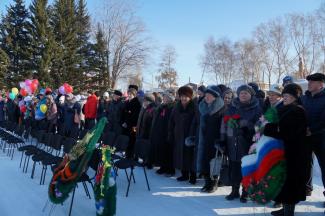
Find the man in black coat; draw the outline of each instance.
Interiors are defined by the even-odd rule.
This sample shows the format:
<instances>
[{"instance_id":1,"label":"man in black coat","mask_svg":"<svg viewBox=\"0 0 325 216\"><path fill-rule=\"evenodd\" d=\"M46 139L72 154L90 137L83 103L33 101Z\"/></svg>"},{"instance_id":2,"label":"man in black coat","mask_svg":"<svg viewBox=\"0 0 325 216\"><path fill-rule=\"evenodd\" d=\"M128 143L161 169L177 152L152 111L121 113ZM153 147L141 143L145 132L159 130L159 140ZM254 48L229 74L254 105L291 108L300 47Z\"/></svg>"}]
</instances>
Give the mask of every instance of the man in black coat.
<instances>
[{"instance_id":1,"label":"man in black coat","mask_svg":"<svg viewBox=\"0 0 325 216\"><path fill-rule=\"evenodd\" d=\"M308 129L307 134L308 138L307 141L311 151L316 155L319 164L321 169L323 184L325 188L325 88L324 90L325 74L316 73L311 75L307 76L308 84L308 90L302 98L302 102L305 109L307 113L308 123ZM307 194L310 195L312 190L312 168L313 164L308 169L310 169L310 174L307 185Z\"/></svg>"},{"instance_id":2,"label":"man in black coat","mask_svg":"<svg viewBox=\"0 0 325 216\"><path fill-rule=\"evenodd\" d=\"M113 94L113 99L108 108L108 117L107 115L108 121L108 131L116 132L115 133L116 135L120 135L122 132L122 112L124 108L124 104L122 100L122 92L118 90L115 90Z\"/></svg>"},{"instance_id":3,"label":"man in black coat","mask_svg":"<svg viewBox=\"0 0 325 216\"><path fill-rule=\"evenodd\" d=\"M123 111L122 120L123 134L129 136L129 144L126 152L126 156L131 159L134 155L134 146L136 139L136 128L139 115L141 108L141 104L137 96L138 88L138 87L134 85L130 85L128 91L128 99L125 104L124 110Z\"/></svg>"}]
</instances>

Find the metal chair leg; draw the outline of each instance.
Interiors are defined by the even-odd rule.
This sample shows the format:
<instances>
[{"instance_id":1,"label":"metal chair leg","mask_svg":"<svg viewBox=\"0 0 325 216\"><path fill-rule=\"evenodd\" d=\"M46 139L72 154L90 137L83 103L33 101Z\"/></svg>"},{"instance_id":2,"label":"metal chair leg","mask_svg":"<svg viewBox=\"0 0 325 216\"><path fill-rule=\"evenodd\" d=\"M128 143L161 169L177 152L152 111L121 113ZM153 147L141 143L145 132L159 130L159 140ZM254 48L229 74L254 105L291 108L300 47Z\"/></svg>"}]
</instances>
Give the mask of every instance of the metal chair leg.
<instances>
[{"instance_id":1,"label":"metal chair leg","mask_svg":"<svg viewBox=\"0 0 325 216\"><path fill-rule=\"evenodd\" d=\"M69 216L71 216L71 215L73 204L75 192L76 187L74 187L71 201L69 212Z\"/></svg>"},{"instance_id":2,"label":"metal chair leg","mask_svg":"<svg viewBox=\"0 0 325 216\"><path fill-rule=\"evenodd\" d=\"M148 180L146 170L144 166L143 168L145 177L148 189L150 192L150 188Z\"/></svg>"},{"instance_id":3,"label":"metal chair leg","mask_svg":"<svg viewBox=\"0 0 325 216\"><path fill-rule=\"evenodd\" d=\"M133 173L133 166L131 169L130 180L128 177L128 185L126 195L127 198L128 196L129 190L132 179Z\"/></svg>"}]
</instances>

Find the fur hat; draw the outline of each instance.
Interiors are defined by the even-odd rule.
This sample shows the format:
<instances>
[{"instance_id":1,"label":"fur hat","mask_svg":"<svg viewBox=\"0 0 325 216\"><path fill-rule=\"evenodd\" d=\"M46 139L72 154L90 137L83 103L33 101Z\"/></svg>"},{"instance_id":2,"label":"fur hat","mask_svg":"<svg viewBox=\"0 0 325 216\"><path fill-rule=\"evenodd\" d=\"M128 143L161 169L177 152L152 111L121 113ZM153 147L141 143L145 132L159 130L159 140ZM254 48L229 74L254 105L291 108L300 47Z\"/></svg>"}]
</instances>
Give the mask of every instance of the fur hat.
<instances>
[{"instance_id":1,"label":"fur hat","mask_svg":"<svg viewBox=\"0 0 325 216\"><path fill-rule=\"evenodd\" d=\"M144 96L144 100L147 101L151 102L155 102L155 98L156 99L154 95L155 94L150 93L146 93Z\"/></svg>"},{"instance_id":2,"label":"fur hat","mask_svg":"<svg viewBox=\"0 0 325 216\"><path fill-rule=\"evenodd\" d=\"M297 84L293 83L286 85L283 90L282 92L282 96L284 94L289 94L291 95L297 99L299 99L303 92L301 87Z\"/></svg>"},{"instance_id":3,"label":"fur hat","mask_svg":"<svg viewBox=\"0 0 325 216\"><path fill-rule=\"evenodd\" d=\"M185 96L191 98L193 97L193 89L191 87L187 86L183 86L179 88L178 91L178 95L181 96Z\"/></svg>"},{"instance_id":4,"label":"fur hat","mask_svg":"<svg viewBox=\"0 0 325 216\"><path fill-rule=\"evenodd\" d=\"M112 94L122 97L123 96L122 92L118 90L114 90L114 93Z\"/></svg>"},{"instance_id":5,"label":"fur hat","mask_svg":"<svg viewBox=\"0 0 325 216\"><path fill-rule=\"evenodd\" d=\"M227 86L223 84L220 84L216 86L221 90L219 91L220 95L224 95L222 94L229 88Z\"/></svg>"},{"instance_id":6,"label":"fur hat","mask_svg":"<svg viewBox=\"0 0 325 216\"><path fill-rule=\"evenodd\" d=\"M138 86L136 85L129 85L128 88L128 90L132 89L136 89L134 90L138 91Z\"/></svg>"},{"instance_id":7,"label":"fur hat","mask_svg":"<svg viewBox=\"0 0 325 216\"><path fill-rule=\"evenodd\" d=\"M320 73L315 73L313 74L309 75L305 78L309 81L318 81L325 82L325 75Z\"/></svg>"},{"instance_id":8,"label":"fur hat","mask_svg":"<svg viewBox=\"0 0 325 216\"><path fill-rule=\"evenodd\" d=\"M207 87L205 93L208 93L214 96L215 98L220 97L221 91L219 87L215 85L211 85Z\"/></svg>"},{"instance_id":9,"label":"fur hat","mask_svg":"<svg viewBox=\"0 0 325 216\"><path fill-rule=\"evenodd\" d=\"M255 96L256 93L252 87L248 85L241 85L241 86L237 88L237 96L239 96L240 92L243 91L247 91L251 96Z\"/></svg>"}]
</instances>

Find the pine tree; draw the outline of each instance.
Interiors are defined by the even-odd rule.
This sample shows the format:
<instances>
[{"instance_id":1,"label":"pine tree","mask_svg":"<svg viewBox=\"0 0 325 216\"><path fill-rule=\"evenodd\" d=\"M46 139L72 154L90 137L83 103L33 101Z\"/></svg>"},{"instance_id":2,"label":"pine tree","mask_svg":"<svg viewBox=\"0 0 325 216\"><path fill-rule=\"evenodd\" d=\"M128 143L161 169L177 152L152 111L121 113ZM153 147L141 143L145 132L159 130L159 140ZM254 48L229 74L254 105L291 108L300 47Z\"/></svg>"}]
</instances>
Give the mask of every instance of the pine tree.
<instances>
[{"instance_id":1,"label":"pine tree","mask_svg":"<svg viewBox=\"0 0 325 216\"><path fill-rule=\"evenodd\" d=\"M31 39L31 33L30 35L31 26L29 20L28 22L29 14L25 6L23 0L14 0L14 4L8 7L6 16L4 16L2 20L2 24L0 29L1 39L1 47L6 53L10 61L10 64L8 68L8 72L5 77L8 82L8 87L16 86L18 82L24 79L32 77L32 69L30 61L32 56Z\"/></svg>"},{"instance_id":2,"label":"pine tree","mask_svg":"<svg viewBox=\"0 0 325 216\"><path fill-rule=\"evenodd\" d=\"M76 41L78 48L77 53L78 69L77 67L78 73L78 77L82 77L86 76L87 73L89 73L89 64L90 50L91 48L89 40L91 27L90 20L86 7L86 4L84 0L79 0L78 3L76 11L76 17L77 37ZM84 86L83 83L83 79L79 79L80 83L79 81L78 85L81 90Z\"/></svg>"},{"instance_id":3,"label":"pine tree","mask_svg":"<svg viewBox=\"0 0 325 216\"><path fill-rule=\"evenodd\" d=\"M51 15L51 24L53 28L53 32L55 36L55 42L56 46L55 51L55 55L53 61L53 66L51 72L54 81L54 85L57 86L61 85L63 82L67 82L74 87L77 91L79 87L78 85L80 78L78 71L78 58L77 54L78 50L77 40L76 11L74 0L56 0L53 7Z\"/></svg>"},{"instance_id":4,"label":"pine tree","mask_svg":"<svg viewBox=\"0 0 325 216\"><path fill-rule=\"evenodd\" d=\"M88 74L91 78L89 80L90 87L94 88L95 87L100 90L102 91L106 91L109 87L109 74L107 68L107 41L105 40L104 33L102 28L99 23L97 26L96 39L96 43L91 45L91 54L89 59L89 63L90 71Z\"/></svg>"},{"instance_id":5,"label":"pine tree","mask_svg":"<svg viewBox=\"0 0 325 216\"><path fill-rule=\"evenodd\" d=\"M54 53L55 53L54 48L54 40L52 30L49 24L49 12L47 8L48 0L34 0L30 8L31 13L32 35L33 57L32 59L33 67L36 72L36 76L43 87L44 86L51 86L52 80L50 74L51 64Z\"/></svg>"},{"instance_id":6,"label":"pine tree","mask_svg":"<svg viewBox=\"0 0 325 216\"><path fill-rule=\"evenodd\" d=\"M9 65L9 59L6 53L0 48L0 89L2 89L7 87L6 85L5 76L6 78L7 69Z\"/></svg>"}]
</instances>

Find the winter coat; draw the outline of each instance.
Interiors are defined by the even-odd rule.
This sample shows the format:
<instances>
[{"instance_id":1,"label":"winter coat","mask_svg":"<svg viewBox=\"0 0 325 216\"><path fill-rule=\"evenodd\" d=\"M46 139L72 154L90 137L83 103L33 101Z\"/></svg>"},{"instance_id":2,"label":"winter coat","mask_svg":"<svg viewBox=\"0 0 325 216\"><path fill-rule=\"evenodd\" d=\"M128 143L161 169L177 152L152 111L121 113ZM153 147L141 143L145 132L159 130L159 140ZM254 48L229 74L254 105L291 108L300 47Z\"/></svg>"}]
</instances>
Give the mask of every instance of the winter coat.
<instances>
[{"instance_id":1,"label":"winter coat","mask_svg":"<svg viewBox=\"0 0 325 216\"><path fill-rule=\"evenodd\" d=\"M4 109L5 105L4 101L0 101L0 122L4 121L5 120L5 116Z\"/></svg>"},{"instance_id":2,"label":"winter coat","mask_svg":"<svg viewBox=\"0 0 325 216\"><path fill-rule=\"evenodd\" d=\"M305 109L307 114L308 126L310 130L313 135L320 134L325 135L325 89L324 89L320 92L312 96L310 92L308 90L306 93L302 98L302 102L303 106Z\"/></svg>"},{"instance_id":3,"label":"winter coat","mask_svg":"<svg viewBox=\"0 0 325 216\"><path fill-rule=\"evenodd\" d=\"M185 139L191 134L195 134L195 132L191 131L191 124L195 116L196 111L197 107L193 101L189 101L191 102L184 108L181 103L182 102L177 102L172 112L169 123L168 139L170 143L172 143L174 150L174 158L173 156L174 164L174 168L186 171L195 171L195 162L194 147L189 147L185 146Z\"/></svg>"},{"instance_id":4,"label":"winter coat","mask_svg":"<svg viewBox=\"0 0 325 216\"><path fill-rule=\"evenodd\" d=\"M235 114L239 114L240 118L238 121L238 127L232 128L228 126L229 125L222 120L221 132L222 136L221 140L226 141L226 147L228 156L230 160L236 162L240 162L242 157L248 154L249 149L252 143L252 139L255 132L254 127L255 124L259 119L262 114L262 108L261 108L258 100L254 96L250 102L250 103L246 104L240 103L239 98L235 98L232 102L231 106L229 106L224 116L232 116Z\"/></svg>"},{"instance_id":5,"label":"winter coat","mask_svg":"<svg viewBox=\"0 0 325 216\"><path fill-rule=\"evenodd\" d=\"M197 170L199 173L210 174L210 166L209 164L211 159L215 157L216 150L215 147L216 141L220 141L220 129L222 121L224 106L223 100L219 96L210 106L203 100L199 105L200 118L199 135L199 140L197 150Z\"/></svg>"},{"instance_id":6,"label":"winter coat","mask_svg":"<svg viewBox=\"0 0 325 216\"><path fill-rule=\"evenodd\" d=\"M98 100L96 95L94 94L88 97L86 102L83 108L84 110L85 119L95 119L97 116L97 112Z\"/></svg>"},{"instance_id":7,"label":"winter coat","mask_svg":"<svg viewBox=\"0 0 325 216\"><path fill-rule=\"evenodd\" d=\"M110 103L110 105L108 107L108 114L107 116L108 120L108 124L107 126L109 131L112 131L116 133L116 135L120 135L122 132L122 124L121 120L122 114L124 107L124 103L120 100L114 101L116 100L112 100Z\"/></svg>"},{"instance_id":8,"label":"winter coat","mask_svg":"<svg viewBox=\"0 0 325 216\"><path fill-rule=\"evenodd\" d=\"M6 111L8 116L8 120L12 122L18 123L19 121L20 112L19 107L16 102L10 99L8 99L8 101L6 105Z\"/></svg>"},{"instance_id":9,"label":"winter coat","mask_svg":"<svg viewBox=\"0 0 325 216\"><path fill-rule=\"evenodd\" d=\"M136 133L137 139L139 139L149 140L149 139L151 131L151 127L154 113L156 105L155 103L152 103L147 106L147 107L142 109L140 113L139 118L137 124L137 135Z\"/></svg>"},{"instance_id":10,"label":"winter coat","mask_svg":"<svg viewBox=\"0 0 325 216\"><path fill-rule=\"evenodd\" d=\"M58 112L57 105L54 103L52 103L48 109L47 113L46 114L47 120L51 122L51 124L57 124Z\"/></svg>"},{"instance_id":11,"label":"winter coat","mask_svg":"<svg viewBox=\"0 0 325 216\"><path fill-rule=\"evenodd\" d=\"M78 124L74 122L75 113L77 113L79 116L81 112L81 106L79 103L75 102L69 105L66 103L64 106L63 115L64 127L65 131L71 131L77 128L78 128L79 125Z\"/></svg>"},{"instance_id":12,"label":"winter coat","mask_svg":"<svg viewBox=\"0 0 325 216\"><path fill-rule=\"evenodd\" d=\"M126 102L123 112L122 119L122 123L126 123L125 134L129 134L132 130L132 128L137 126L137 124L141 108L141 105L137 97Z\"/></svg>"},{"instance_id":13,"label":"winter coat","mask_svg":"<svg viewBox=\"0 0 325 216\"><path fill-rule=\"evenodd\" d=\"M275 200L281 203L288 204L295 204L306 199L306 182L307 178L308 166L310 162L308 158L310 158L307 144L306 143L307 119L305 110L300 106L293 104L285 106L279 110L279 124L270 124L266 125L265 131L268 131L269 125L276 125L275 137L283 140L286 163L286 179L281 191Z\"/></svg>"},{"instance_id":14,"label":"winter coat","mask_svg":"<svg viewBox=\"0 0 325 216\"><path fill-rule=\"evenodd\" d=\"M98 122L102 117L107 117L108 115L108 110L110 102L111 101L100 100L99 104L98 105L97 114L97 118Z\"/></svg>"},{"instance_id":15,"label":"winter coat","mask_svg":"<svg viewBox=\"0 0 325 216\"><path fill-rule=\"evenodd\" d=\"M42 112L40 108L42 104L43 105L46 105L46 99L44 96L43 99L42 99L38 102L36 106L35 117L36 120L42 120L46 118L46 117L45 113Z\"/></svg>"},{"instance_id":16,"label":"winter coat","mask_svg":"<svg viewBox=\"0 0 325 216\"><path fill-rule=\"evenodd\" d=\"M150 136L150 141L152 149L153 157L153 163L159 166L165 166L170 167L170 165L165 163L171 163L172 161L172 147L170 143L168 143L168 126L169 120L172 110L174 106L174 102L169 104L163 104L161 105L155 110L153 119L152 124Z\"/></svg>"}]
</instances>

